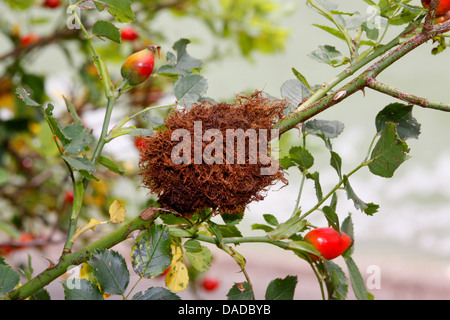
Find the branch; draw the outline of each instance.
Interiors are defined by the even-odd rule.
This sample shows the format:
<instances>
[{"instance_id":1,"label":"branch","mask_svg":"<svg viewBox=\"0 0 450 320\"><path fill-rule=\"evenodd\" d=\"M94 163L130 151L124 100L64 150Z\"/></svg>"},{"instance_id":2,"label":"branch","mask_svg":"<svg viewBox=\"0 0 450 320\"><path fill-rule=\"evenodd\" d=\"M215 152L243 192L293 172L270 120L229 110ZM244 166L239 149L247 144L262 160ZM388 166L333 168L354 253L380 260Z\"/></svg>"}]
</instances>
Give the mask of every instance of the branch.
<instances>
[{"instance_id":1,"label":"branch","mask_svg":"<svg viewBox=\"0 0 450 320\"><path fill-rule=\"evenodd\" d=\"M333 94L326 95L313 103L310 102L314 95L297 108L294 112L274 125L274 128L278 129L283 133L295 127L297 124L305 121L319 113L335 105L356 92L362 90L383 71L395 62L410 52L439 34L450 30L450 20L433 27L431 31L422 31L393 50L389 52L378 61L373 64L361 74L350 82L339 89ZM438 103L431 104L437 107L446 111L446 104ZM321 95L327 92L322 90ZM341 78L337 83L345 79ZM400 41L397 36L395 40ZM436 0L432 3L435 4Z\"/></svg>"},{"instance_id":2,"label":"branch","mask_svg":"<svg viewBox=\"0 0 450 320\"><path fill-rule=\"evenodd\" d=\"M450 105L442 102L435 101L431 101L426 98L416 96L412 94L407 93L382 83L373 78L368 78L366 81L366 86L372 89L391 96L393 97L410 103L421 107L426 108L434 109L446 112L450 112Z\"/></svg>"},{"instance_id":3,"label":"branch","mask_svg":"<svg viewBox=\"0 0 450 320\"><path fill-rule=\"evenodd\" d=\"M9 294L9 298L13 300L18 299L24 299L41 289L68 271L68 267L79 265L89 260L92 254L97 249L108 249L123 241L135 230L143 230L148 228L153 224L154 220L158 217L158 213L151 210L145 210L141 215L135 218L130 222L122 227L91 244L73 253L63 255L56 266L51 266L32 279Z\"/></svg>"}]
</instances>

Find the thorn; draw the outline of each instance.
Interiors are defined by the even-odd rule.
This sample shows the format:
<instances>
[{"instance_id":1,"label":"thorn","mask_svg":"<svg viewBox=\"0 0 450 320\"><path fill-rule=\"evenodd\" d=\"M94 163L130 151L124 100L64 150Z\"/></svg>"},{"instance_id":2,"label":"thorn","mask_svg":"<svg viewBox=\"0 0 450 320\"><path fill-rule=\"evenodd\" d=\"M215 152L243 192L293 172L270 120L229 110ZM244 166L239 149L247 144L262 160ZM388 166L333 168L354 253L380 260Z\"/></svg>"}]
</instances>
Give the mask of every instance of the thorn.
<instances>
[{"instance_id":1,"label":"thorn","mask_svg":"<svg viewBox=\"0 0 450 320\"><path fill-rule=\"evenodd\" d=\"M49 265L46 270L50 270L56 267L56 263L51 259L47 257L43 256L41 257L45 259L49 262Z\"/></svg>"}]
</instances>

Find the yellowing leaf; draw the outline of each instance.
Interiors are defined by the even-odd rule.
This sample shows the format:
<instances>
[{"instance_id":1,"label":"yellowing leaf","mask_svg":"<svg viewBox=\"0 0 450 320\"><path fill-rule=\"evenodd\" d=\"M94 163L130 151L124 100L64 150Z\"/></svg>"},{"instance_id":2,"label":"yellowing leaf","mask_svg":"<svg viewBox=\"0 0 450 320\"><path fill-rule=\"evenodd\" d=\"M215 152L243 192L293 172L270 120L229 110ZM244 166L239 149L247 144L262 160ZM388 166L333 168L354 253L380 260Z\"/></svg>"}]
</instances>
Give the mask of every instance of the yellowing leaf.
<instances>
[{"instance_id":1,"label":"yellowing leaf","mask_svg":"<svg viewBox=\"0 0 450 320\"><path fill-rule=\"evenodd\" d=\"M182 261L178 261L171 264L168 272L165 279L165 282L168 289L175 292L182 291L186 289L189 281L188 271L186 265Z\"/></svg>"},{"instance_id":2,"label":"yellowing leaf","mask_svg":"<svg viewBox=\"0 0 450 320\"><path fill-rule=\"evenodd\" d=\"M122 223L125 219L126 213L126 209L121 203L119 200L114 200L112 204L111 204L109 208L110 220L113 223L117 223L115 224Z\"/></svg>"},{"instance_id":3,"label":"yellowing leaf","mask_svg":"<svg viewBox=\"0 0 450 320\"><path fill-rule=\"evenodd\" d=\"M88 222L81 227L77 229L74 235L72 236L71 241L72 242L74 242L81 234L90 229L94 231L95 227L95 226L108 223L108 221L104 222L99 222L98 220L94 219L90 219Z\"/></svg>"}]
</instances>

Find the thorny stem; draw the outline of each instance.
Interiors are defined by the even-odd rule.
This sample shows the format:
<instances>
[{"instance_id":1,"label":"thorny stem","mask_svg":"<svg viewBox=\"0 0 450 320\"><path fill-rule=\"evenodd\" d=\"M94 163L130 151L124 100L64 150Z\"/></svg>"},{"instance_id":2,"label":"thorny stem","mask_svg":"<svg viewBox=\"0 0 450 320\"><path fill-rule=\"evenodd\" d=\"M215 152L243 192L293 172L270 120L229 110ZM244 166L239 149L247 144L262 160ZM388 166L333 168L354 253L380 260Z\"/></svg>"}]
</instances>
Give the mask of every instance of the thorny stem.
<instances>
[{"instance_id":1,"label":"thorny stem","mask_svg":"<svg viewBox=\"0 0 450 320\"><path fill-rule=\"evenodd\" d=\"M354 93L364 89L377 76L388 67L401 58L413 50L439 34L446 32L450 29L450 20L434 26L429 30L424 29L413 37L401 44L399 39L404 35L416 30L419 25L417 21L409 26L407 30L388 44L375 49L373 53L354 65L350 67L334 78L326 85L320 89L298 107L292 114L278 122L274 127L283 133L319 113L347 98ZM386 54L378 61L372 65L361 74L332 94L326 95L333 87L373 60L383 55ZM449 105L436 102L424 102L415 96L406 94L406 96L410 98L409 102L414 103L422 102L419 106L444 111L450 111ZM381 92L392 95L404 96L388 87L377 86ZM426 18L426 22L431 20L433 15L429 13ZM436 8L436 0L433 0L431 8ZM396 46L399 46L395 50L388 51Z\"/></svg>"},{"instance_id":2,"label":"thorny stem","mask_svg":"<svg viewBox=\"0 0 450 320\"><path fill-rule=\"evenodd\" d=\"M146 217L144 220L139 216L123 226L109 234L87 246L73 253L69 253L61 257L57 265L53 267L48 268L32 279L9 294L9 299L23 299L31 295L59 277L63 274L67 272L69 267L79 265L89 260L96 249L108 249L123 241L135 230L144 230L150 227L158 216L158 212L150 217Z\"/></svg>"}]
</instances>

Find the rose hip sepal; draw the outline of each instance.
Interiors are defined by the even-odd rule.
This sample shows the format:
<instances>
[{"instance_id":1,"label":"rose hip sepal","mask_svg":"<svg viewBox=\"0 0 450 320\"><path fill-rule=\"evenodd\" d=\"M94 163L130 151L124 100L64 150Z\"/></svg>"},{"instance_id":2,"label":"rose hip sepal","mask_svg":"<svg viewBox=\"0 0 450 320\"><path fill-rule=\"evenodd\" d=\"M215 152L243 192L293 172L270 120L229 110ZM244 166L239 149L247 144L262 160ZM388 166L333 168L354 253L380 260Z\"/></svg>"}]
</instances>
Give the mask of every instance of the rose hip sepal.
<instances>
[{"instance_id":1,"label":"rose hip sepal","mask_svg":"<svg viewBox=\"0 0 450 320\"><path fill-rule=\"evenodd\" d=\"M314 246L321 254L324 259L329 260L333 259L339 256L345 252L353 243L353 239L349 236L343 232L339 232L334 229L330 227L320 228L314 229L305 235L304 240L308 242ZM311 255L312 258L316 260L320 260L320 258L314 255Z\"/></svg>"},{"instance_id":2,"label":"rose hip sepal","mask_svg":"<svg viewBox=\"0 0 450 320\"><path fill-rule=\"evenodd\" d=\"M159 47L154 46L150 46L146 48L131 55L125 62L122 66L121 70L121 74L124 79L128 80L128 83L132 85L137 85L145 81L152 74L154 66L154 56L155 52L159 50Z\"/></svg>"}]
</instances>

